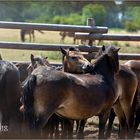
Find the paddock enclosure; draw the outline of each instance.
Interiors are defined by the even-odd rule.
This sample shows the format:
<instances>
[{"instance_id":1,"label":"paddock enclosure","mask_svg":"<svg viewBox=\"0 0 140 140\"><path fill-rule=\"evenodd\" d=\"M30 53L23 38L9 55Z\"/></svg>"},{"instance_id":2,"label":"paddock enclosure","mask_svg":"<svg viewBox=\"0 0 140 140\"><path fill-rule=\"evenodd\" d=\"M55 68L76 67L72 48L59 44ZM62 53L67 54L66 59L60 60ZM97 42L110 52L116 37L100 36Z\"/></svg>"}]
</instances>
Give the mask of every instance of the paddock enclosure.
<instances>
[{"instance_id":1,"label":"paddock enclosure","mask_svg":"<svg viewBox=\"0 0 140 140\"><path fill-rule=\"evenodd\" d=\"M32 51L30 50L39 51L52 51L57 52L55 51L60 51L60 48L67 49L73 47L78 48L88 60L90 60L94 59L95 54L101 47L95 42L98 41L105 41L103 40L112 41L126 41L139 42L140 40L140 35L124 34L109 34L108 31L108 27L105 27L95 26L92 18L88 18L90 19L87 19L87 25L85 26L72 25L52 24L41 24L35 23L15 22L10 22L0 21L0 28L5 29L20 29L18 30L24 29L28 29L45 31L70 32L74 32L75 34L75 38L79 40L85 40L88 42L85 44L79 44L81 45L75 44L53 44L49 43L49 44L45 43L41 43L23 42L0 41L0 48L3 49L25 50L27 50ZM97 117L93 117L87 120L89 121L86 123L85 132L85 138L98 138L98 119ZM119 59L122 60L140 60L140 54L134 53L119 53ZM117 118L116 117L112 132L111 138L114 139L116 138L118 134L118 130L119 126ZM56 66L60 66L62 64L54 62L52 64ZM139 131L139 129L137 134L136 132L136 138L140 138ZM7 37L8 39L8 34Z\"/></svg>"}]
</instances>

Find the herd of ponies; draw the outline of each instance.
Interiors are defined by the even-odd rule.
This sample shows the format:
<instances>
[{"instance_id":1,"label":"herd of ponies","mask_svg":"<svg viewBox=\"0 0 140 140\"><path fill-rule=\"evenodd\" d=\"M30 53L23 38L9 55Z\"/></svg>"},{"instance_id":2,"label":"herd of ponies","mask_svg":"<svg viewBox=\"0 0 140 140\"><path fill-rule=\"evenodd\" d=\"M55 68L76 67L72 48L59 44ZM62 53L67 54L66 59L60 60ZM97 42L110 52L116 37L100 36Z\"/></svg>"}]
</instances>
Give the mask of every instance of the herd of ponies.
<instances>
[{"instance_id":1,"label":"herd of ponies","mask_svg":"<svg viewBox=\"0 0 140 140\"><path fill-rule=\"evenodd\" d=\"M124 63L125 64L120 64L118 54L120 48L116 48L111 46L102 46L97 53L93 62L89 62L81 53L78 48L72 48L66 49L60 48L62 55L62 66L54 66L48 62L47 57L35 57L32 53L30 57L31 62L23 63L5 61L0 56L0 95L1 127L0 138L37 138L60 139L70 139L75 138L80 139L84 139L84 128L88 118L98 115L99 121L98 139L103 139L110 138L112 130L113 123L116 115L119 121L118 136L115 138L127 139L131 139L135 138L135 134L139 125L140 119L140 65L140 61L131 60ZM2 130L7 125L7 131Z\"/></svg>"}]
</instances>

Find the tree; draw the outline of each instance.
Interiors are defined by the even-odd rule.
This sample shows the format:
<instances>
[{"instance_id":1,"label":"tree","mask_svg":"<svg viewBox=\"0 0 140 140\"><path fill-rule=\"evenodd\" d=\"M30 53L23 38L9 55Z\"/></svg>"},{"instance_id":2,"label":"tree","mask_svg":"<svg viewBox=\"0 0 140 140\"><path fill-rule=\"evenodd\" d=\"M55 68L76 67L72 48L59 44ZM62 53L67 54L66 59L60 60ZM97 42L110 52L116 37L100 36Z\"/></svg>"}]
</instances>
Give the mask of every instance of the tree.
<instances>
[{"instance_id":1,"label":"tree","mask_svg":"<svg viewBox=\"0 0 140 140\"><path fill-rule=\"evenodd\" d=\"M105 10L104 6L97 4L89 4L85 6L82 11L82 18L84 23L86 23L87 18L94 18L95 20L96 25L103 25L105 18L106 14L106 10Z\"/></svg>"}]
</instances>

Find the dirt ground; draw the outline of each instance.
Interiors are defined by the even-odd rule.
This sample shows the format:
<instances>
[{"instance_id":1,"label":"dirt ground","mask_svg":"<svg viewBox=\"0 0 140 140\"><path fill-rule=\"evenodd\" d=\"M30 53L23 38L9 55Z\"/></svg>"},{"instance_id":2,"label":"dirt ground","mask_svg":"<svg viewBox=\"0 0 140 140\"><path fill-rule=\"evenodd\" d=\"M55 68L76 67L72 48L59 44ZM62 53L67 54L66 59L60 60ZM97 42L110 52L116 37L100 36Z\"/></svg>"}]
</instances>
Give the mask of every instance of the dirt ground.
<instances>
[{"instance_id":1,"label":"dirt ground","mask_svg":"<svg viewBox=\"0 0 140 140\"><path fill-rule=\"evenodd\" d=\"M98 117L93 117L89 119L87 120L89 121L87 121L85 129L84 128L85 139L97 139L98 137L98 121L99 123ZM118 136L119 126L117 117L116 116L115 121L113 125L112 131L110 139L113 140L114 138L114 140L118 138ZM139 130L137 130L135 139L140 139L140 128L137 129Z\"/></svg>"}]
</instances>

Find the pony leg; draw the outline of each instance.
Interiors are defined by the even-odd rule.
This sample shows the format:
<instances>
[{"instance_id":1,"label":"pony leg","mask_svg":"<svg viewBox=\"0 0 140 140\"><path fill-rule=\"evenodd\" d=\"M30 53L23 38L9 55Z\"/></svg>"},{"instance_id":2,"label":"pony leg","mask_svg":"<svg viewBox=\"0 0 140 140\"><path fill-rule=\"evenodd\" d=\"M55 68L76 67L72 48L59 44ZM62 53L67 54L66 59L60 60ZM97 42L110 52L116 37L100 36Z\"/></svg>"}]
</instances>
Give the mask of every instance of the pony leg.
<instances>
[{"instance_id":1,"label":"pony leg","mask_svg":"<svg viewBox=\"0 0 140 140\"><path fill-rule=\"evenodd\" d=\"M130 101L129 103L124 101L122 102L120 102L125 115L128 128L128 130L127 134L128 138L133 138L134 136L134 126L133 128L134 124L133 126L134 122L134 112L132 108L132 104L131 106Z\"/></svg>"},{"instance_id":2,"label":"pony leg","mask_svg":"<svg viewBox=\"0 0 140 140\"><path fill-rule=\"evenodd\" d=\"M119 120L120 128L119 134L119 138L120 138L124 139L126 135L127 131L127 127L126 118L121 106L120 107L120 103L117 101L113 108Z\"/></svg>"},{"instance_id":3,"label":"pony leg","mask_svg":"<svg viewBox=\"0 0 140 140\"><path fill-rule=\"evenodd\" d=\"M73 44L76 44L76 38L74 36L73 40Z\"/></svg>"},{"instance_id":4,"label":"pony leg","mask_svg":"<svg viewBox=\"0 0 140 140\"><path fill-rule=\"evenodd\" d=\"M136 115L134 125L134 134L135 134L140 122L140 109L139 107L136 111Z\"/></svg>"},{"instance_id":5,"label":"pony leg","mask_svg":"<svg viewBox=\"0 0 140 140\"><path fill-rule=\"evenodd\" d=\"M109 121L106 134L106 138L109 138L111 136L112 126L116 115L113 109L111 109L110 116L109 117Z\"/></svg>"},{"instance_id":6,"label":"pony leg","mask_svg":"<svg viewBox=\"0 0 140 140\"><path fill-rule=\"evenodd\" d=\"M29 42L31 42L31 32L29 35Z\"/></svg>"},{"instance_id":7,"label":"pony leg","mask_svg":"<svg viewBox=\"0 0 140 140\"><path fill-rule=\"evenodd\" d=\"M70 120L63 118L63 127L62 138L64 138L67 139L65 138L71 139L72 138L73 128L73 124Z\"/></svg>"},{"instance_id":8,"label":"pony leg","mask_svg":"<svg viewBox=\"0 0 140 140\"><path fill-rule=\"evenodd\" d=\"M84 129L86 121L87 120L80 120L79 124L78 125L77 135L77 139L83 139L84 137Z\"/></svg>"},{"instance_id":9,"label":"pony leg","mask_svg":"<svg viewBox=\"0 0 140 140\"><path fill-rule=\"evenodd\" d=\"M35 33L33 32L32 34L33 42L35 42Z\"/></svg>"},{"instance_id":10,"label":"pony leg","mask_svg":"<svg viewBox=\"0 0 140 140\"><path fill-rule=\"evenodd\" d=\"M107 112L106 112L102 114L99 115L99 133L98 138L100 139L104 139L105 138L104 134L105 130L105 126L107 121L109 117L110 111L109 111Z\"/></svg>"}]
</instances>

